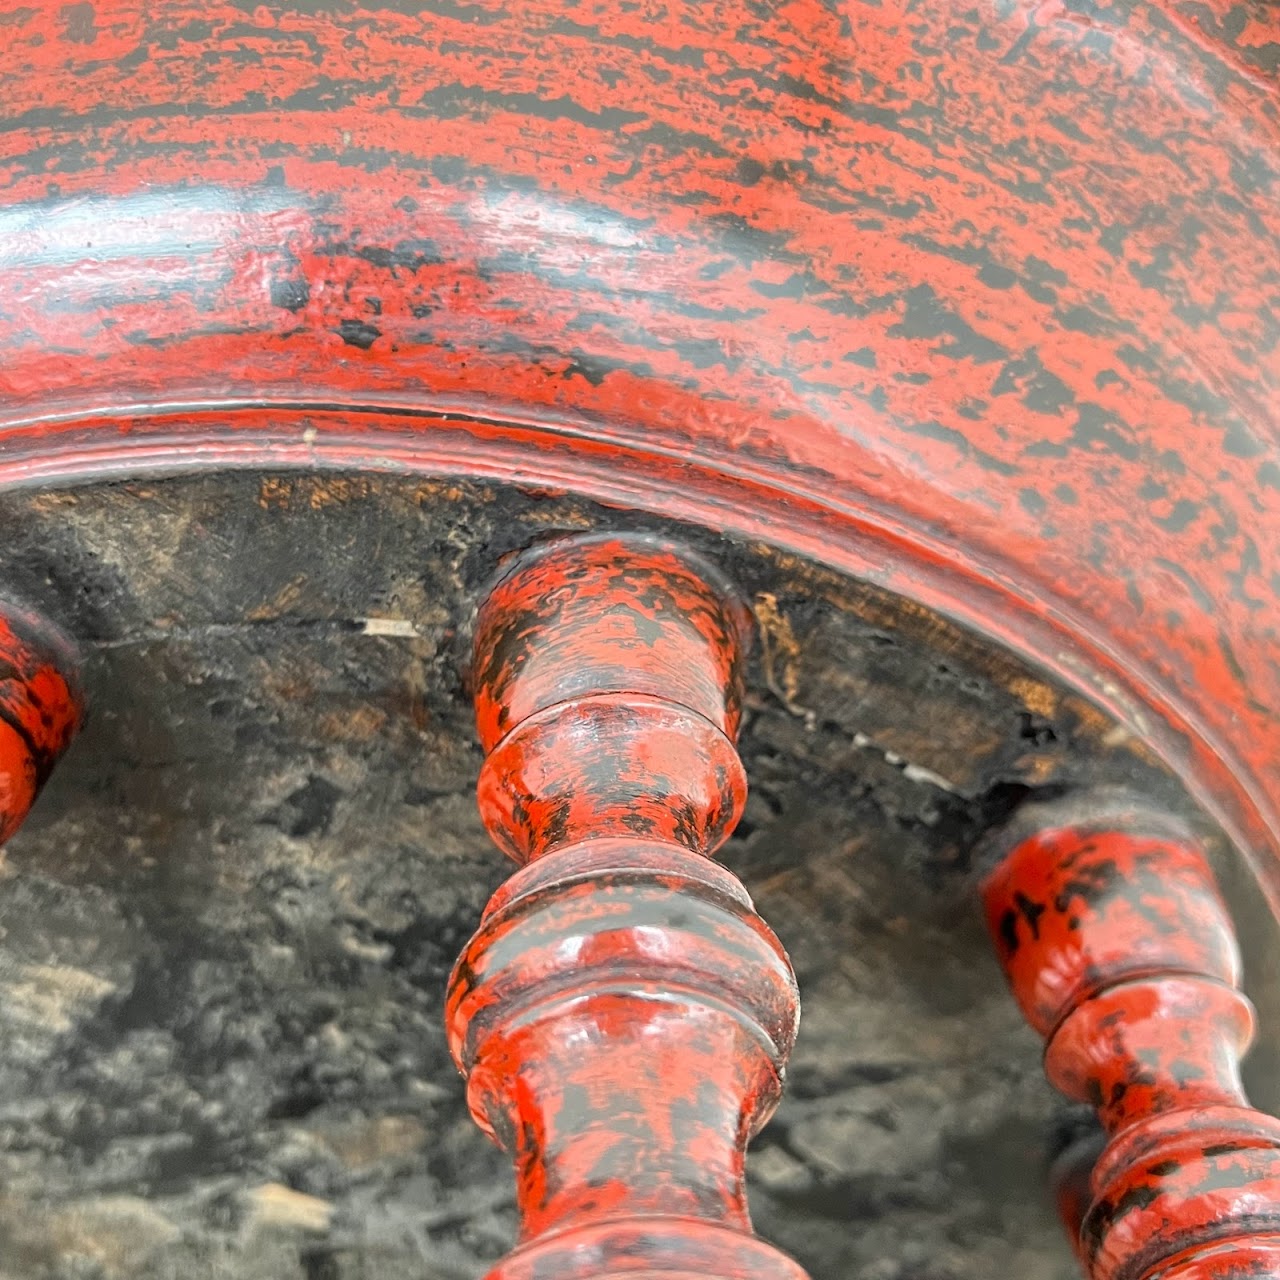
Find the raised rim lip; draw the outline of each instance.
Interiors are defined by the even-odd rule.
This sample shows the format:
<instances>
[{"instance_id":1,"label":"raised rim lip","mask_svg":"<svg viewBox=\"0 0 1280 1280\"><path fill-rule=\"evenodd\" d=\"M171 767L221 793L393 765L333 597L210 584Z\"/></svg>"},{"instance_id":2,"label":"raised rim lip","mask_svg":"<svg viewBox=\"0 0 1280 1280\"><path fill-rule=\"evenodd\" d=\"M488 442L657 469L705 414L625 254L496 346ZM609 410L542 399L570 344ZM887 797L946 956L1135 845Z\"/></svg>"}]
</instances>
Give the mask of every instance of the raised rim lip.
<instances>
[{"instance_id":1,"label":"raised rim lip","mask_svg":"<svg viewBox=\"0 0 1280 1280\"><path fill-rule=\"evenodd\" d=\"M767 457L721 456L628 437L604 424L558 421L514 407L371 398L357 403L285 397L251 400L237 398L142 403L0 421L0 496L9 491L232 470L346 470L498 483L575 493L601 505L663 518L766 544L916 601L1013 654L1082 696L1149 746L1238 849L1276 917L1280 920L1280 816L1261 794L1249 768L1176 692L1097 634L1094 624L1012 568L970 554L878 509L857 506L815 477L771 468ZM122 420L146 423L146 431L111 431ZM237 419L273 417L273 425L236 425ZM183 421L217 414L220 424Z\"/></svg>"}]
</instances>

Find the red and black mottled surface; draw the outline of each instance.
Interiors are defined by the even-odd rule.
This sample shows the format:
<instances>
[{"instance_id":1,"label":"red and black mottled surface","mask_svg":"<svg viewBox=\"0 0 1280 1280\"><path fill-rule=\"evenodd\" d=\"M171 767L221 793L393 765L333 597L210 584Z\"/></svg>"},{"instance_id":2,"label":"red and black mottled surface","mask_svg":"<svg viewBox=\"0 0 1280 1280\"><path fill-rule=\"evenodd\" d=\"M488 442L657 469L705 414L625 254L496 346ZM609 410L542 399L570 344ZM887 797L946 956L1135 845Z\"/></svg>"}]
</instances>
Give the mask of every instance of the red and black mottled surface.
<instances>
[{"instance_id":1,"label":"red and black mottled surface","mask_svg":"<svg viewBox=\"0 0 1280 1280\"><path fill-rule=\"evenodd\" d=\"M1042 829L1006 847L1008 851L983 884L989 930L1015 996L1034 1027L1047 1038L1045 1066L1051 1082L1073 1100L1093 1105L1110 1139L1093 1171L1091 1193L1081 1218L1070 1194L1061 1202L1066 1223L1080 1226L1080 1253L1093 1280L1130 1280L1174 1276L1197 1280L1276 1274L1280 1266L1280 1120L1250 1107L1241 1083L1240 1062L1254 1037L1254 1009L1239 989L1240 957L1230 917L1196 839L1141 805L1090 814L1088 798L1081 795L1059 810L1048 804L1018 817L1019 830L1041 819Z\"/></svg>"},{"instance_id":2,"label":"red and black mottled surface","mask_svg":"<svg viewBox=\"0 0 1280 1280\"><path fill-rule=\"evenodd\" d=\"M0 483L238 463L371 466L568 484L599 499L760 536L893 586L1039 658L1160 749L1251 852L1280 900L1280 449L1275 408L1280 387L1279 12L1268 0L573 0L337 0L289 3L87 0L9 8L0 18Z\"/></svg>"},{"instance_id":3,"label":"red and black mottled surface","mask_svg":"<svg viewBox=\"0 0 1280 1280\"><path fill-rule=\"evenodd\" d=\"M734 746L742 714L743 670L753 634L748 605L713 565L680 545L634 535L620 538L606 534L533 546L512 560L479 611L472 669L479 741L486 754L477 791L481 814L496 843L522 862L575 842L609 836L643 837L709 854L721 845L741 816L748 784Z\"/></svg>"},{"instance_id":4,"label":"red and black mottled surface","mask_svg":"<svg viewBox=\"0 0 1280 1280\"><path fill-rule=\"evenodd\" d=\"M0 846L15 834L80 724L83 716L83 702L79 685L76 656L66 641L36 615L0 602Z\"/></svg>"},{"instance_id":5,"label":"red and black mottled surface","mask_svg":"<svg viewBox=\"0 0 1280 1280\"><path fill-rule=\"evenodd\" d=\"M797 1263L753 1236L746 1195L746 1148L777 1108L800 1014L795 976L785 952L734 875L709 860L743 815L747 785L734 743L741 723L745 665L753 635L747 602L714 567L681 545L641 535L608 533L553 540L514 556L480 606L470 671L484 763L478 795L482 817L498 843L526 865L496 893L449 981L446 1016L451 1053L465 1076L472 1116L514 1158L521 1225L519 1248L490 1274L490 1280L601 1280L633 1274L684 1280L809 1280Z\"/></svg>"}]
</instances>

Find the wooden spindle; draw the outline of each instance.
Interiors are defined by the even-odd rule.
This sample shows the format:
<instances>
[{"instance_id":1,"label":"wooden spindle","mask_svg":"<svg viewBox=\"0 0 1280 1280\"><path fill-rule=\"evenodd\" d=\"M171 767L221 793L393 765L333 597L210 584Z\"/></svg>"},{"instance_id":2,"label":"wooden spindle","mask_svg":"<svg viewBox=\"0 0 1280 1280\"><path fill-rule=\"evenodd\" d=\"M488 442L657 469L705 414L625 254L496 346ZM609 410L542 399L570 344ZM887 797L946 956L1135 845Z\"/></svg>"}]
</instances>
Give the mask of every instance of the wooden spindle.
<instances>
[{"instance_id":1,"label":"wooden spindle","mask_svg":"<svg viewBox=\"0 0 1280 1280\"><path fill-rule=\"evenodd\" d=\"M487 756L479 787L481 814L498 844L523 866L493 897L450 982L447 1029L475 1120L515 1158L522 1231L519 1247L492 1271L489 1280L608 1280L613 1276L805 1280L798 1265L751 1234L744 1184L744 1149L777 1105L799 1013L793 973L779 942L757 915L738 880L708 857L726 839L741 813L747 784L735 747L750 614L712 570L678 547L642 537L571 538L520 556L483 605L477 624L474 675L478 728Z\"/></svg>"},{"instance_id":2,"label":"wooden spindle","mask_svg":"<svg viewBox=\"0 0 1280 1280\"><path fill-rule=\"evenodd\" d=\"M44 620L17 607L0 603L0 846L14 835L21 825L47 779L79 727L83 717L83 699L75 672L76 664L69 644Z\"/></svg>"},{"instance_id":3,"label":"wooden spindle","mask_svg":"<svg viewBox=\"0 0 1280 1280\"><path fill-rule=\"evenodd\" d=\"M1280 1276L1280 1121L1250 1107L1240 1082L1239 1063L1253 1036L1254 1009L1238 988L1241 964L1233 928L1202 849L1190 833L1163 816L1126 803L1100 802L1094 813L1078 799L1026 813L997 851L1002 857L983 887L988 926L1014 994L1030 1024L1046 1039L1045 1068L1052 1083L1068 1097L1093 1105L1109 1139L1093 1169L1088 1206L1082 1220L1077 1249L1092 1280L1225 1280L1248 1276Z\"/></svg>"}]
</instances>

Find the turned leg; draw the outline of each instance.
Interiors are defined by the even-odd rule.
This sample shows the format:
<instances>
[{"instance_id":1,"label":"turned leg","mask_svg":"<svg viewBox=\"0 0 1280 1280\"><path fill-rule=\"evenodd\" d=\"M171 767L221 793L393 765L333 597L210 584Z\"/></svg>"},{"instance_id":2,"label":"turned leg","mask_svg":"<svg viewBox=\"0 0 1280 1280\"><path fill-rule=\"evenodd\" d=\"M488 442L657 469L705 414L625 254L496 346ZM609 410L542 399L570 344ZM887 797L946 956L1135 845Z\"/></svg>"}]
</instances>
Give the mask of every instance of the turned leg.
<instances>
[{"instance_id":1,"label":"turned leg","mask_svg":"<svg viewBox=\"0 0 1280 1280\"><path fill-rule=\"evenodd\" d=\"M1108 1138L1092 1173L1078 1239L1078 1253L1092 1280L1223 1280L1227 1277L1280 1276L1280 1121L1251 1108L1241 1087L1238 1062L1253 1038L1254 1010L1238 989L1240 962L1232 924L1197 840L1166 818L1123 803L1101 801L1092 813L1080 799L1027 812L995 851L1001 860L982 886L988 925L1013 992L1027 1020L1046 1039L1045 1068L1052 1083L1067 1096L1094 1106Z\"/></svg>"},{"instance_id":2,"label":"turned leg","mask_svg":"<svg viewBox=\"0 0 1280 1280\"><path fill-rule=\"evenodd\" d=\"M521 1242L489 1280L610 1280L611 1276L806 1280L798 1265L752 1235L744 1186L745 1148L776 1107L798 1017L797 989L786 955L737 880L708 856L727 838L741 813L747 783L735 748L750 614L712 570L682 550L643 537L583 537L551 544L518 558L484 604L477 621L474 678L479 735L487 755L479 786L480 810L495 841L523 867L495 894L451 978L447 1016L451 1050L467 1081L472 1116L516 1160Z\"/></svg>"},{"instance_id":3,"label":"turned leg","mask_svg":"<svg viewBox=\"0 0 1280 1280\"><path fill-rule=\"evenodd\" d=\"M0 602L0 846L18 830L50 773L80 725L83 713L82 698L74 672L75 664L69 646L42 619Z\"/></svg>"}]
</instances>

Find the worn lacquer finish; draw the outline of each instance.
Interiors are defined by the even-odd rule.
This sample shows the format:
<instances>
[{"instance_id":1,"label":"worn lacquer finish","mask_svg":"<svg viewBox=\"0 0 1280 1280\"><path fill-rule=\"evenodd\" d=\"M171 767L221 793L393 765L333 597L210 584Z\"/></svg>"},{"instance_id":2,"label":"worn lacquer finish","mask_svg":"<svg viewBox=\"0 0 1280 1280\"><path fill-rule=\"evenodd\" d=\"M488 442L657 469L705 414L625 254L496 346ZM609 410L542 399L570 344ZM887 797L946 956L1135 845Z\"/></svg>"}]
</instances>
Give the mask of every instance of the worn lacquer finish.
<instances>
[{"instance_id":1,"label":"worn lacquer finish","mask_svg":"<svg viewBox=\"0 0 1280 1280\"><path fill-rule=\"evenodd\" d=\"M50 773L81 724L83 703L70 647L44 621L20 609L0 602L0 846L18 830Z\"/></svg>"},{"instance_id":2,"label":"worn lacquer finish","mask_svg":"<svg viewBox=\"0 0 1280 1280\"><path fill-rule=\"evenodd\" d=\"M707 856L728 834L742 809L746 782L733 745L742 706L741 661L749 637L747 612L709 568L675 547L641 538L589 537L554 543L518 558L484 603L477 624L474 676L478 728L487 756L479 790L482 815L498 843L524 866L496 893L454 973L448 997L448 1034L477 1122L515 1157L522 1232L520 1247L491 1273L493 1280L597 1280L620 1275L805 1280L799 1266L751 1234L744 1184L745 1146L776 1106L799 1015L795 980L785 954L736 879Z\"/></svg>"},{"instance_id":3,"label":"worn lacquer finish","mask_svg":"<svg viewBox=\"0 0 1280 1280\"><path fill-rule=\"evenodd\" d=\"M1211 1279L1280 1274L1280 1121L1251 1108L1240 1084L1239 1063L1254 1034L1254 1010L1238 988L1240 964L1232 925L1202 851L1190 835L1139 809L1090 819L1042 810L1043 829L1016 842L983 886L988 924L1015 996L1030 1023L1047 1039L1045 1066L1051 1081L1070 1098L1093 1105L1109 1139L1093 1168L1088 1194L1081 1194L1079 1153L1068 1153L1056 1183L1065 1221L1079 1227L1078 1251L1093 1280Z\"/></svg>"},{"instance_id":4,"label":"worn lacquer finish","mask_svg":"<svg viewBox=\"0 0 1280 1280\"><path fill-rule=\"evenodd\" d=\"M336 4L100 0L10 8L0 16L0 484L239 463L410 468L547 484L776 542L899 589L1038 659L1092 696L1172 762L1251 855L1280 902L1280 442L1278 8L1264 0L786 0L618 0L349 0Z\"/></svg>"}]
</instances>

